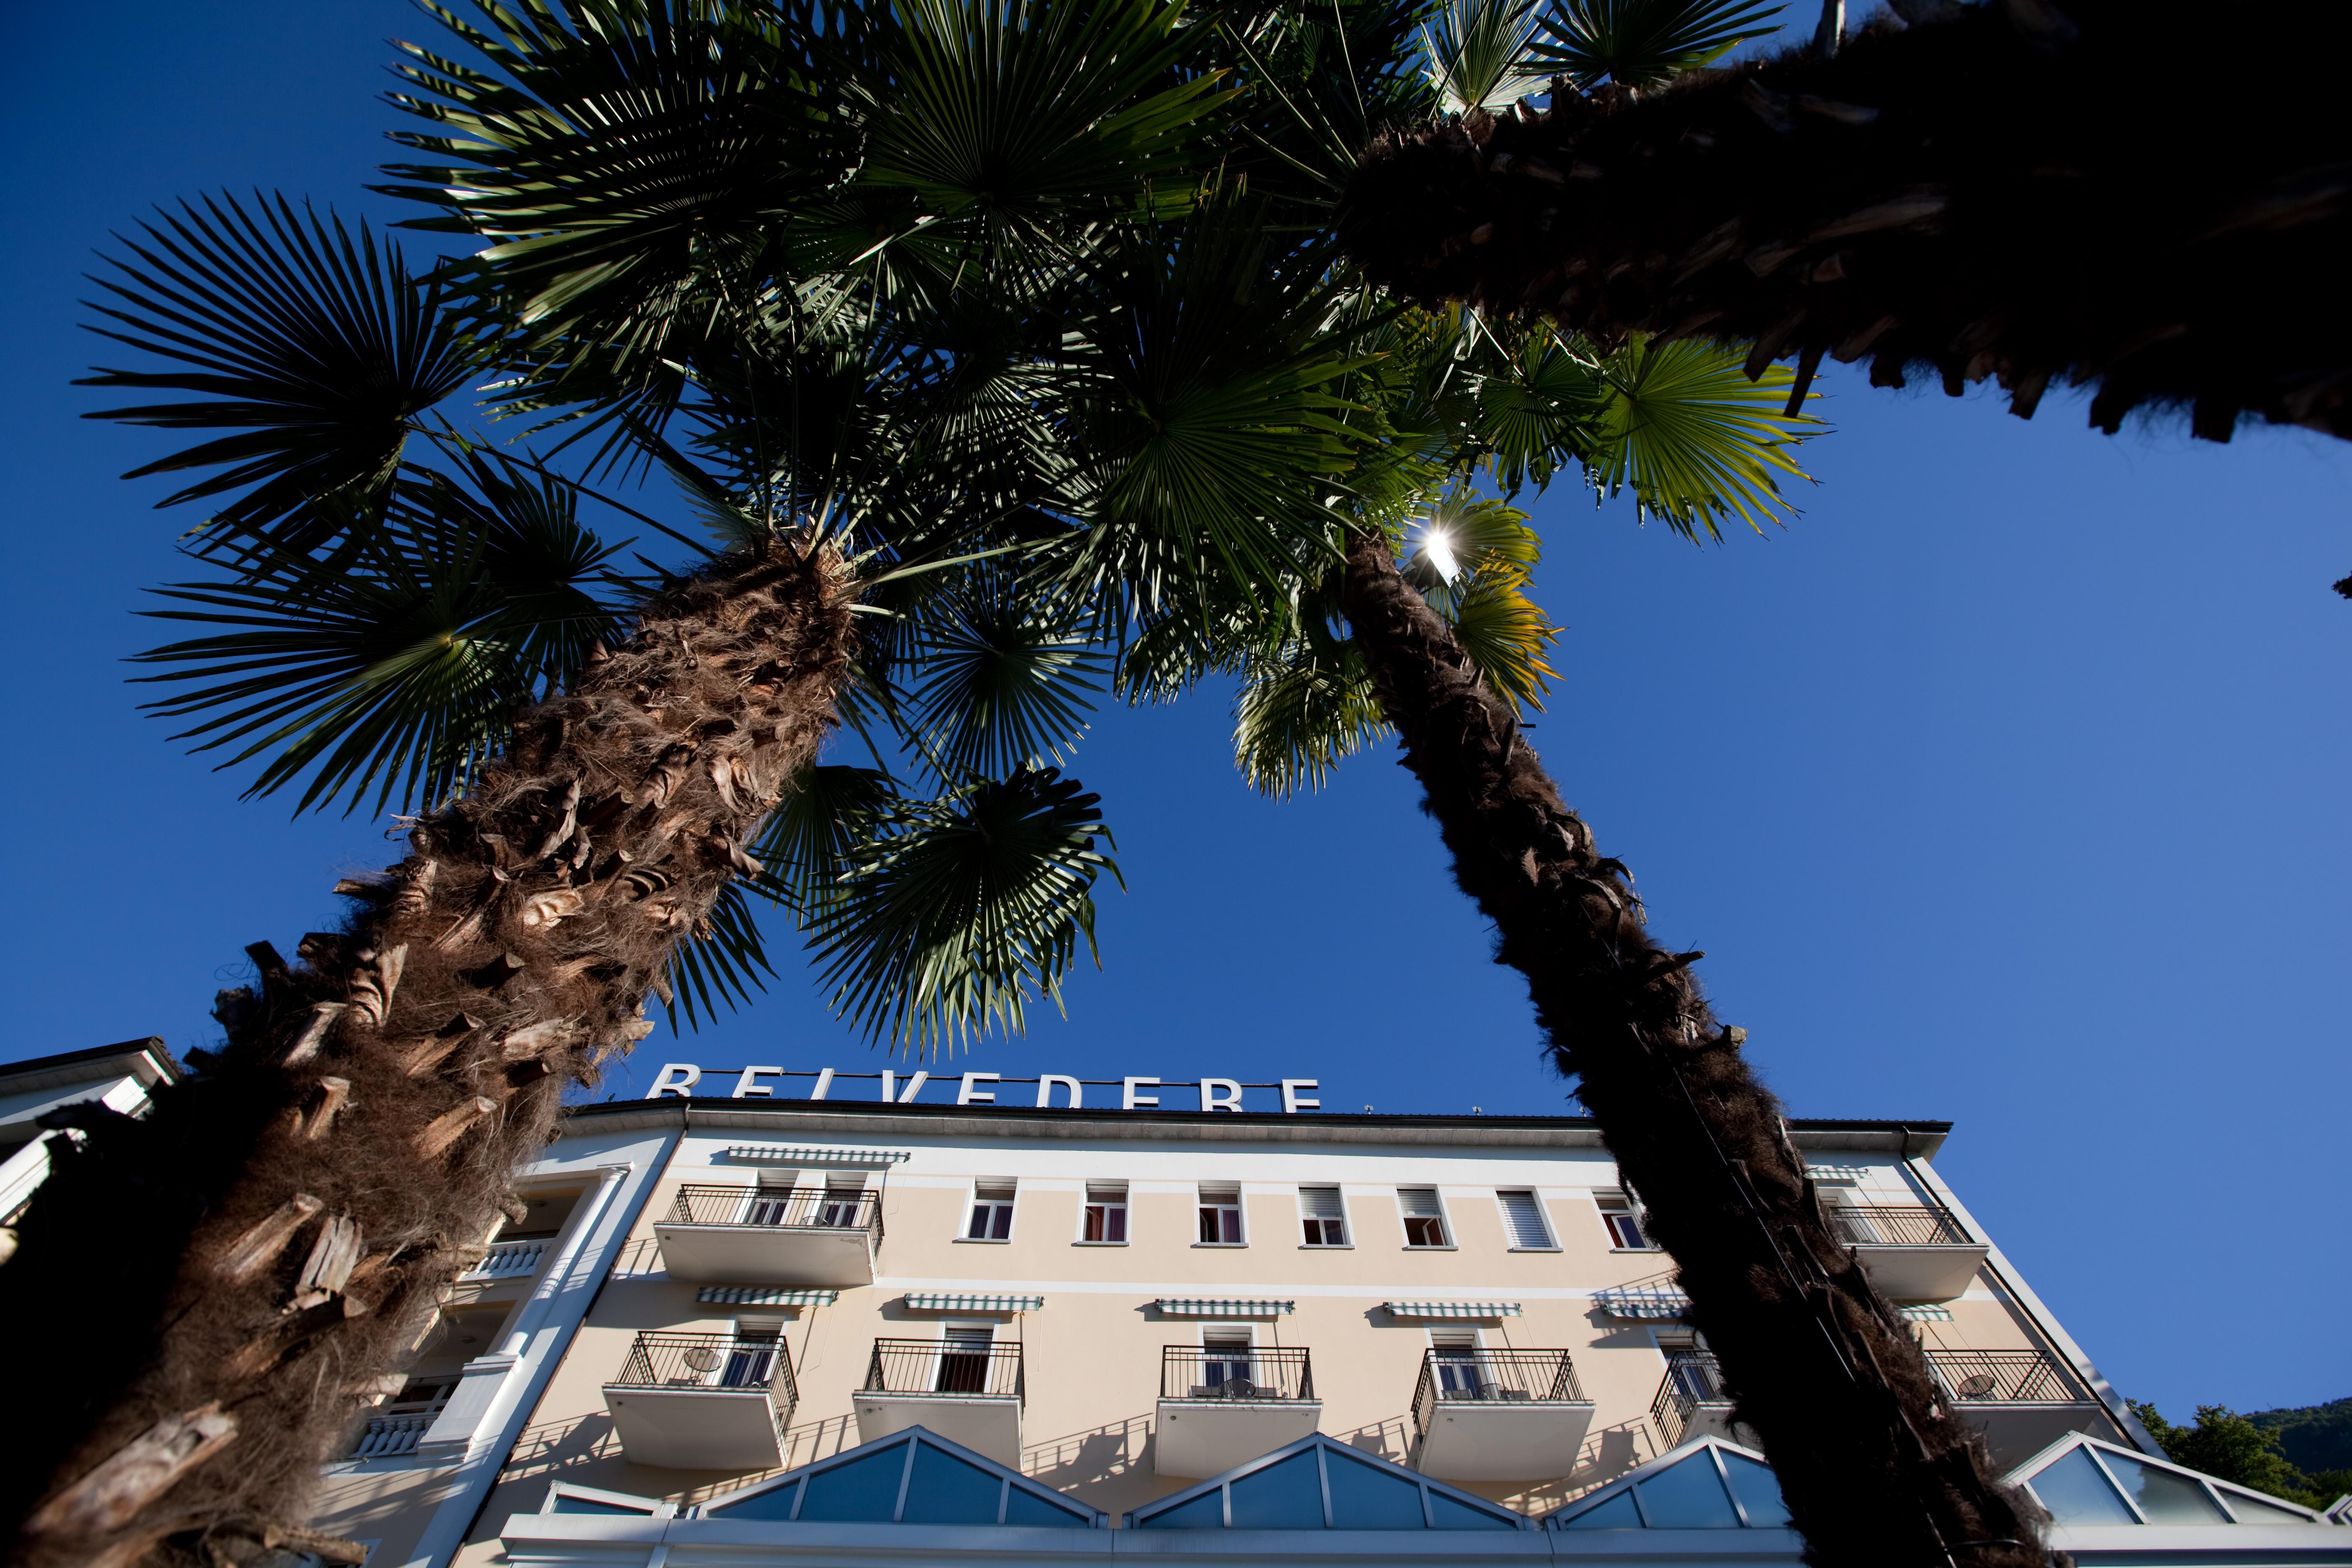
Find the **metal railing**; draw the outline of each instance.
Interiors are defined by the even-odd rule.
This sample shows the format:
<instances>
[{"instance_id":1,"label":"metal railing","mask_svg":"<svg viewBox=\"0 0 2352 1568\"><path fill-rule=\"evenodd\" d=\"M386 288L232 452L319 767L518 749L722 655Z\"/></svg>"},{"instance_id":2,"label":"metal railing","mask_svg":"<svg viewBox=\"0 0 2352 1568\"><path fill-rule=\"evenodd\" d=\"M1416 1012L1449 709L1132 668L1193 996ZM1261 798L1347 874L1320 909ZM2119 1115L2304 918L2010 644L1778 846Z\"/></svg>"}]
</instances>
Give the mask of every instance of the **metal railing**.
<instances>
[{"instance_id":1,"label":"metal railing","mask_svg":"<svg viewBox=\"0 0 2352 1568\"><path fill-rule=\"evenodd\" d=\"M783 1228L866 1231L878 1245L883 1233L879 1190L844 1191L819 1187L771 1187L688 1184L678 1188L667 1223Z\"/></svg>"},{"instance_id":2,"label":"metal railing","mask_svg":"<svg viewBox=\"0 0 2352 1568\"><path fill-rule=\"evenodd\" d=\"M1837 1205L1829 1206L1828 1216L1842 1239L1850 1245L1971 1246L1972 1239L1948 1209L1931 1205Z\"/></svg>"},{"instance_id":3,"label":"metal railing","mask_svg":"<svg viewBox=\"0 0 2352 1568\"><path fill-rule=\"evenodd\" d=\"M1650 1414L1665 1450L1682 1444L1705 1405L1728 1405L1732 1399L1723 1382L1719 1363L1712 1352L1697 1351L1667 1352L1667 1371L1654 1399Z\"/></svg>"},{"instance_id":4,"label":"metal railing","mask_svg":"<svg viewBox=\"0 0 2352 1568\"><path fill-rule=\"evenodd\" d=\"M874 1342L864 1392L905 1394L938 1394L1010 1399L1025 1403L1025 1381L1022 1343L949 1340L877 1338Z\"/></svg>"},{"instance_id":5,"label":"metal railing","mask_svg":"<svg viewBox=\"0 0 2352 1568\"><path fill-rule=\"evenodd\" d=\"M1302 1347L1257 1347L1220 1349L1197 1346L1163 1347L1162 1400L1315 1400L1309 1351Z\"/></svg>"},{"instance_id":6,"label":"metal railing","mask_svg":"<svg viewBox=\"0 0 2352 1568\"><path fill-rule=\"evenodd\" d=\"M1926 1354L1934 1376L1955 1404L1990 1403L2069 1404L2087 1402L2091 1396L2056 1361L2038 1351L1928 1350Z\"/></svg>"},{"instance_id":7,"label":"metal railing","mask_svg":"<svg viewBox=\"0 0 2352 1568\"><path fill-rule=\"evenodd\" d=\"M781 1434L797 1403L796 1383L786 1346L781 1336L639 1332L621 1372L605 1385L609 1388L687 1392L700 1391L730 1395L765 1394Z\"/></svg>"},{"instance_id":8,"label":"metal railing","mask_svg":"<svg viewBox=\"0 0 2352 1568\"><path fill-rule=\"evenodd\" d=\"M550 1242L545 1237L493 1243L488 1249L487 1254L460 1278L468 1279L502 1279L524 1277L537 1272Z\"/></svg>"},{"instance_id":9,"label":"metal railing","mask_svg":"<svg viewBox=\"0 0 2352 1568\"><path fill-rule=\"evenodd\" d=\"M1417 1436L1425 1437L1434 1424L1436 1405L1469 1403L1579 1403L1586 1402L1567 1350L1432 1349L1425 1351L1412 1404Z\"/></svg>"}]
</instances>

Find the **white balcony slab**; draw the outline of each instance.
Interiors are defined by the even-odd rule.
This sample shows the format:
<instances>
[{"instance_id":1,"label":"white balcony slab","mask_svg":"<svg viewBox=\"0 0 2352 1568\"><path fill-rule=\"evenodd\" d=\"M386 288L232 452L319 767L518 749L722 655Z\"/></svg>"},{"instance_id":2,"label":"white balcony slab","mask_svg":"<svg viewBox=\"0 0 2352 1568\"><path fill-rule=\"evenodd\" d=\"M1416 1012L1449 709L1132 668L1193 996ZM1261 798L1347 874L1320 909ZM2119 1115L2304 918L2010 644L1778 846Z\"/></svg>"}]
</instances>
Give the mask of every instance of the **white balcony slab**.
<instances>
[{"instance_id":1,"label":"white balcony slab","mask_svg":"<svg viewBox=\"0 0 2352 1568\"><path fill-rule=\"evenodd\" d=\"M1901 1302L1939 1302L1956 1300L1966 1291L1988 1257L1989 1247L1981 1244L1918 1246L1886 1244L1858 1244L1853 1248L1866 1273L1887 1300Z\"/></svg>"},{"instance_id":2,"label":"white balcony slab","mask_svg":"<svg viewBox=\"0 0 2352 1568\"><path fill-rule=\"evenodd\" d=\"M1414 1465L1423 1474L1447 1480L1515 1480L1565 1476L1574 1469L1595 1410L1591 1402L1538 1402L1501 1399L1442 1400L1435 1404Z\"/></svg>"},{"instance_id":3,"label":"white balcony slab","mask_svg":"<svg viewBox=\"0 0 2352 1568\"><path fill-rule=\"evenodd\" d=\"M677 1468L751 1470L775 1468L782 1462L775 1411L765 1389L666 1388L607 1384L604 1389L606 1405L625 1453L635 1463Z\"/></svg>"},{"instance_id":4,"label":"white balcony slab","mask_svg":"<svg viewBox=\"0 0 2352 1568\"><path fill-rule=\"evenodd\" d=\"M2058 1440L2076 1431L2113 1442L2122 1436L2105 1408L2096 1402L2022 1401L2019 1402L1954 1400L1949 1408L1962 1422L1984 1435L1996 1462L2004 1467L2017 1465Z\"/></svg>"},{"instance_id":5,"label":"white balcony slab","mask_svg":"<svg viewBox=\"0 0 2352 1568\"><path fill-rule=\"evenodd\" d=\"M917 1425L1008 1467L1019 1467L1022 1446L1022 1405L1019 1398L1007 1395L887 1393L860 1390L852 1396L861 1442L871 1442Z\"/></svg>"},{"instance_id":6,"label":"white balcony slab","mask_svg":"<svg viewBox=\"0 0 2352 1568\"><path fill-rule=\"evenodd\" d=\"M701 1225L665 1222L655 1225L666 1271L674 1279L694 1282L815 1286L849 1288L871 1285L874 1276L872 1237L865 1228L818 1226L774 1226L737 1224Z\"/></svg>"},{"instance_id":7,"label":"white balcony slab","mask_svg":"<svg viewBox=\"0 0 2352 1568\"><path fill-rule=\"evenodd\" d=\"M1306 1436L1318 1429L1321 1409L1320 1401L1222 1398L1202 1400L1160 1400L1157 1408L1154 1447L1154 1469L1159 1476L1185 1479L1205 1479Z\"/></svg>"}]
</instances>

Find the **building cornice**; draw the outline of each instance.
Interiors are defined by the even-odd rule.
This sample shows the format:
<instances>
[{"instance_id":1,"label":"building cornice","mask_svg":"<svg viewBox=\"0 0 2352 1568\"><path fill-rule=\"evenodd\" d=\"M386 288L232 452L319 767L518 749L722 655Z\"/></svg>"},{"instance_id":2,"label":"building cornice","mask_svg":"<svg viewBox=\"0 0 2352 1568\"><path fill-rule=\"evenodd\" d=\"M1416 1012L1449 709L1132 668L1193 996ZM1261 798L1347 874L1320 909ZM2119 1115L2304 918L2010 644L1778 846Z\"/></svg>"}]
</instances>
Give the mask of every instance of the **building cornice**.
<instances>
[{"instance_id":1,"label":"building cornice","mask_svg":"<svg viewBox=\"0 0 2352 1568\"><path fill-rule=\"evenodd\" d=\"M134 1078L150 1089L160 1082L179 1080L184 1075L161 1037L150 1037L0 1065L0 1092L21 1093L53 1088L67 1088L117 1075Z\"/></svg>"}]
</instances>

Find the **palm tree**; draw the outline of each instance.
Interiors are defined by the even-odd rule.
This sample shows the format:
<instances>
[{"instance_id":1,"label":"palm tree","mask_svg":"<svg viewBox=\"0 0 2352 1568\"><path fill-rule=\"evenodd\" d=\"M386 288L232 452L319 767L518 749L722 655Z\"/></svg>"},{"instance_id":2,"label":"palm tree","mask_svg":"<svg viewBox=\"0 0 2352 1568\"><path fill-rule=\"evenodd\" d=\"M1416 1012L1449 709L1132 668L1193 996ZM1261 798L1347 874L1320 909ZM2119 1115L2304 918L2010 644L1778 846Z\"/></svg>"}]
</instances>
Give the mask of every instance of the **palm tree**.
<instances>
[{"instance_id":1,"label":"palm tree","mask_svg":"<svg viewBox=\"0 0 2352 1568\"><path fill-rule=\"evenodd\" d=\"M2211 29L2210 10L2109 0L1907 0L1838 48L1791 51L1731 69L1703 69L1729 33L1750 32L1764 8L1721 0L1556 0L1506 75L1557 78L1545 112L1473 112L1398 132L1367 155L1339 224L1350 253L1380 283L1423 303L1463 300L1501 314L1543 313L1605 342L1633 331L1752 344L1750 368L1795 355L1801 389L1823 358L1871 359L1874 385L1933 374L1949 394L1992 376L2027 418L2053 382L2095 387L2089 422L2112 435L2134 409L2187 413L2195 436L2221 441L2250 416L2352 437L2352 315L2337 284L2352 233L2352 147L2329 71L2352 43L2352 18L2339 6L2304 4L2264 15L2259 93L2182 97L2177 71L2186 44L2228 75L2251 36Z\"/></svg>"},{"instance_id":2,"label":"palm tree","mask_svg":"<svg viewBox=\"0 0 2352 1568\"><path fill-rule=\"evenodd\" d=\"M0 1289L4 1330L39 1343L63 1299L106 1355L28 1362L17 1388L47 1418L5 1482L14 1562L240 1561L307 1537L294 1524L320 1460L416 1335L575 1084L648 1032L645 992L693 1007L740 992L762 961L739 889L782 901L810 935L842 1010L895 1044L930 1048L1051 994L1091 926L1090 885L1109 864L1096 799L1056 770L1079 730L1101 637L1210 590L1241 595L1324 547L1344 445L1330 386L1348 369L1323 269L1266 238L1259 205L1202 183L1216 87L1162 0L759 12L617 1L446 18L489 68L412 51L410 106L437 122L412 143L467 168L394 176L492 248L421 278L370 234L275 203L207 202L148 225L102 281L101 330L150 362L95 384L168 395L101 416L206 435L146 469L196 475L174 499L217 506L191 545L205 574L169 590L169 615L204 633L147 655L187 736L311 805L412 805L405 856L383 877L342 883L353 912L287 961L257 943L258 984L219 999L226 1044L140 1122L94 1115L26 1216ZM699 552L691 571L632 570L586 518L600 508ZM480 380L496 408L536 425L531 456L458 427L441 410ZM604 492L646 470L675 479L704 530L682 533ZM819 744L845 724L873 744L874 767L819 765Z\"/></svg>"}]
</instances>

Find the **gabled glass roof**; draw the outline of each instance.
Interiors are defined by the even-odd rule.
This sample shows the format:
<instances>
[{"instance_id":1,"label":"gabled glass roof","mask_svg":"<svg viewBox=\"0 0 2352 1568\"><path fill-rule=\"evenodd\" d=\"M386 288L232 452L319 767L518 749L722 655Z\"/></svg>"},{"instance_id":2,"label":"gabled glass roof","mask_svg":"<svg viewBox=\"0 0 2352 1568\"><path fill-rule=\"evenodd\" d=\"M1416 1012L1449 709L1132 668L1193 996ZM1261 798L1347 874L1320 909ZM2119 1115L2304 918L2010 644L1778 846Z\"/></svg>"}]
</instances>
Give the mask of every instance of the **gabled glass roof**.
<instances>
[{"instance_id":1,"label":"gabled glass roof","mask_svg":"<svg viewBox=\"0 0 2352 1568\"><path fill-rule=\"evenodd\" d=\"M2006 1479L2025 1484L2058 1524L2069 1526L2183 1526L2243 1524L2327 1526L2326 1518L2315 1511L2088 1436L2074 1435L2029 1459Z\"/></svg>"},{"instance_id":2,"label":"gabled glass roof","mask_svg":"<svg viewBox=\"0 0 2352 1568\"><path fill-rule=\"evenodd\" d=\"M1773 1473L1759 1454L1717 1437L1697 1438L1548 1516L1547 1526L1562 1531L1631 1529L1773 1529L1788 1527L1790 1517Z\"/></svg>"},{"instance_id":3,"label":"gabled glass roof","mask_svg":"<svg viewBox=\"0 0 2352 1568\"><path fill-rule=\"evenodd\" d=\"M1104 1527L1106 1516L918 1426L709 1501L697 1510L696 1517L745 1521L998 1525L1084 1529Z\"/></svg>"},{"instance_id":4,"label":"gabled glass roof","mask_svg":"<svg viewBox=\"0 0 2352 1568\"><path fill-rule=\"evenodd\" d=\"M1317 1433L1125 1515L1129 1529L1525 1530L1532 1527L1527 1517Z\"/></svg>"}]
</instances>

